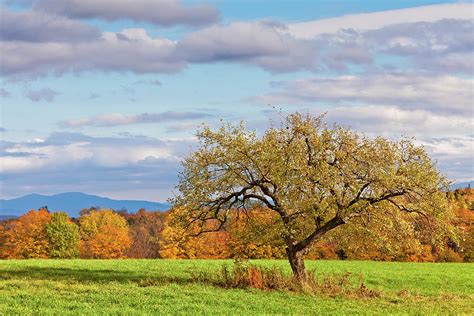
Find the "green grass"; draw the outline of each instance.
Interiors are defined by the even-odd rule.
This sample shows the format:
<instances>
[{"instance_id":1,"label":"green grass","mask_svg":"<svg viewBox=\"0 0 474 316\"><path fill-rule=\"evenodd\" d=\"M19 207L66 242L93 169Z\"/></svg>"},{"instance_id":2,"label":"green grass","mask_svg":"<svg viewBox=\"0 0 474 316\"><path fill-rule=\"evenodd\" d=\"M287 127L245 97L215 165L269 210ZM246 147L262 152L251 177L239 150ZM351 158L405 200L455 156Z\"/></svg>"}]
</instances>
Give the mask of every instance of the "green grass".
<instances>
[{"instance_id":1,"label":"green grass","mask_svg":"<svg viewBox=\"0 0 474 316\"><path fill-rule=\"evenodd\" d=\"M209 273L221 268L224 262L232 265L232 261L205 260L18 260L0 261L0 314L156 314L160 313L185 314L376 314L474 314L474 264L444 263L392 263L361 261L307 261L307 268L316 270L319 276L349 271L356 275L362 274L368 288L383 291L380 298L362 298L317 296L279 291L263 291L252 289L225 289L210 285L189 282L195 272ZM256 260L252 263L268 266L276 265L289 271L287 261ZM156 280L161 282L150 282L151 286L145 286L149 280ZM401 290L408 294L400 295Z\"/></svg>"}]
</instances>

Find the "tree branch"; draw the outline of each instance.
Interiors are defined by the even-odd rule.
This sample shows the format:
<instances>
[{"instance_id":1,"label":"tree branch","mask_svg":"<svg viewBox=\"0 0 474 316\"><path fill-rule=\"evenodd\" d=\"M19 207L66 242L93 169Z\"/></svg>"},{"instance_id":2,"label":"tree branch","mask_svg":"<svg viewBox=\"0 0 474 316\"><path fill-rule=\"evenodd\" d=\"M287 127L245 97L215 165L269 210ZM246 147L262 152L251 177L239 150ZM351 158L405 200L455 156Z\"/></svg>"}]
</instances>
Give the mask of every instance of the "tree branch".
<instances>
[{"instance_id":1,"label":"tree branch","mask_svg":"<svg viewBox=\"0 0 474 316\"><path fill-rule=\"evenodd\" d=\"M372 182L367 182L360 188L355 198L349 202L348 207L352 206L353 205L359 201L361 196L363 192L371 183Z\"/></svg>"},{"instance_id":2,"label":"tree branch","mask_svg":"<svg viewBox=\"0 0 474 316\"><path fill-rule=\"evenodd\" d=\"M416 213L423 216L428 219L428 216L424 213L421 211L413 209L408 208L403 205L399 204L394 201L390 199L387 199L387 201L388 201L395 206L401 211L403 211L409 213Z\"/></svg>"},{"instance_id":3,"label":"tree branch","mask_svg":"<svg viewBox=\"0 0 474 316\"><path fill-rule=\"evenodd\" d=\"M305 249L310 246L313 242L326 233L331 230L345 223L341 218L336 216L327 222L322 226L318 228L311 234L303 240L294 245L295 251L301 251Z\"/></svg>"}]
</instances>

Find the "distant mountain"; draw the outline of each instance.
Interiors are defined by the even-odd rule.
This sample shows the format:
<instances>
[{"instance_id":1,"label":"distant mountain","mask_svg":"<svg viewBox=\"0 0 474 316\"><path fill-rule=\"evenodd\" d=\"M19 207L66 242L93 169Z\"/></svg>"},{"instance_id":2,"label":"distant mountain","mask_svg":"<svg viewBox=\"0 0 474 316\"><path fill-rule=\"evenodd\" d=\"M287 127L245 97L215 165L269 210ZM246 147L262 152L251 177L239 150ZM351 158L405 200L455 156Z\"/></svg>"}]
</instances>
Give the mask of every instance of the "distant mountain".
<instances>
[{"instance_id":1,"label":"distant mountain","mask_svg":"<svg viewBox=\"0 0 474 316\"><path fill-rule=\"evenodd\" d=\"M68 192L49 196L37 194L31 194L17 198L8 200L4 199L0 199L0 217L6 217L19 216L32 209L38 209L46 205L49 211L66 211L70 216L75 217L79 216L79 211L84 208L95 207L109 208L117 210L122 209L126 209L130 212L135 212L141 208L151 211L161 210L162 211L169 209L170 205L165 203L135 200L115 200L103 197L76 192Z\"/></svg>"},{"instance_id":2,"label":"distant mountain","mask_svg":"<svg viewBox=\"0 0 474 316\"><path fill-rule=\"evenodd\" d=\"M459 188L463 189L468 187L469 186L474 189L474 181L468 181L470 182L455 183L451 185L450 186L451 190L455 190L455 189Z\"/></svg>"},{"instance_id":3,"label":"distant mountain","mask_svg":"<svg viewBox=\"0 0 474 316\"><path fill-rule=\"evenodd\" d=\"M0 221L6 220L13 219L17 218L17 216L11 215L0 215Z\"/></svg>"}]
</instances>

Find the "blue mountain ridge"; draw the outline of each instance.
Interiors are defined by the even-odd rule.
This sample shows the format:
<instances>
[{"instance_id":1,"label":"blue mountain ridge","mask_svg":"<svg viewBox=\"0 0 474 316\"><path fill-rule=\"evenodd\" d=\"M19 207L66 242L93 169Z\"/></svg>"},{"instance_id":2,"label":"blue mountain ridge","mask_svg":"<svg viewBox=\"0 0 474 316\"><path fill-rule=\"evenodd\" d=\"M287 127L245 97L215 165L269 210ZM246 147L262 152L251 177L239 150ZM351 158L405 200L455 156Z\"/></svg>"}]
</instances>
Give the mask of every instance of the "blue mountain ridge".
<instances>
[{"instance_id":1,"label":"blue mountain ridge","mask_svg":"<svg viewBox=\"0 0 474 316\"><path fill-rule=\"evenodd\" d=\"M116 210L125 209L132 213L142 208L151 211L167 211L170 207L170 203L165 203L136 200L116 200L104 197L77 192L68 192L52 195L29 194L15 199L0 199L0 220L7 218L12 218L20 216L32 209L38 209L46 205L51 212L63 211L67 212L70 217L78 217L80 209L94 207L108 208ZM471 187L474 188L474 181L469 182L455 183L450 186L451 189Z\"/></svg>"},{"instance_id":2,"label":"blue mountain ridge","mask_svg":"<svg viewBox=\"0 0 474 316\"><path fill-rule=\"evenodd\" d=\"M469 187L474 188L474 179L473 181L457 183L451 184L450 187L451 190L454 190L458 188L463 189Z\"/></svg>"},{"instance_id":3,"label":"blue mountain ridge","mask_svg":"<svg viewBox=\"0 0 474 316\"><path fill-rule=\"evenodd\" d=\"M135 212L141 208L151 211L164 211L169 209L170 205L167 203L154 202L137 200L116 200L104 197L77 192L68 192L52 195L29 194L18 198L10 199L0 199L0 217L11 217L20 216L28 211L32 209L38 209L47 205L49 211L53 212L62 211L66 211L70 217L78 217L80 209L94 207L108 208L116 210L125 209L131 212Z\"/></svg>"}]
</instances>

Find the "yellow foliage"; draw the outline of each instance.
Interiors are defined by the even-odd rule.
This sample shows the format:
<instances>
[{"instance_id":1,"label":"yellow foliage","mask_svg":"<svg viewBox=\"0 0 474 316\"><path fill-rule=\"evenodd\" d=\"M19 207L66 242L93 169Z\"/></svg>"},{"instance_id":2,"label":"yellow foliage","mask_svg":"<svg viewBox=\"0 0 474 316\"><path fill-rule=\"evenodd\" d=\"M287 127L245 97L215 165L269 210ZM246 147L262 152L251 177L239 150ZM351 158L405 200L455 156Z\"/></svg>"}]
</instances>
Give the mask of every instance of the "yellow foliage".
<instances>
[{"instance_id":1,"label":"yellow foliage","mask_svg":"<svg viewBox=\"0 0 474 316\"><path fill-rule=\"evenodd\" d=\"M118 214L110 210L102 210L100 211L93 211L81 217L79 221L80 225L80 231L82 239L80 245L80 249L81 257L88 258L100 258L104 259L115 258L122 258L131 244L131 239L129 235L129 229L128 224L124 218Z\"/></svg>"}]
</instances>

